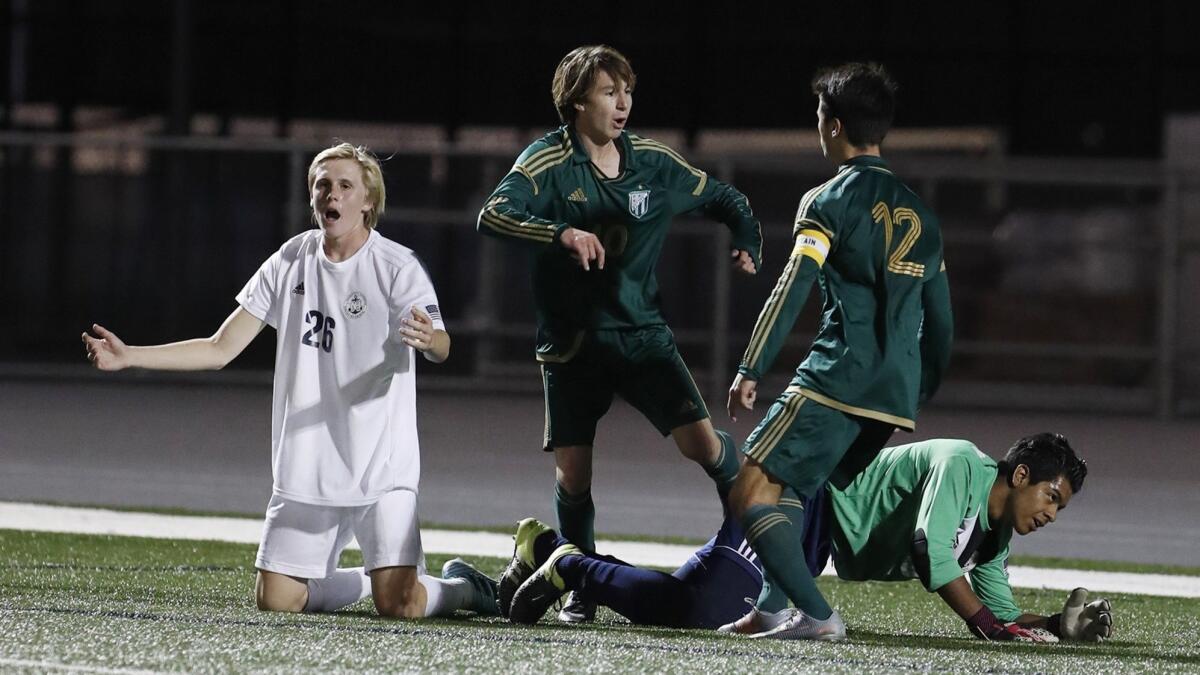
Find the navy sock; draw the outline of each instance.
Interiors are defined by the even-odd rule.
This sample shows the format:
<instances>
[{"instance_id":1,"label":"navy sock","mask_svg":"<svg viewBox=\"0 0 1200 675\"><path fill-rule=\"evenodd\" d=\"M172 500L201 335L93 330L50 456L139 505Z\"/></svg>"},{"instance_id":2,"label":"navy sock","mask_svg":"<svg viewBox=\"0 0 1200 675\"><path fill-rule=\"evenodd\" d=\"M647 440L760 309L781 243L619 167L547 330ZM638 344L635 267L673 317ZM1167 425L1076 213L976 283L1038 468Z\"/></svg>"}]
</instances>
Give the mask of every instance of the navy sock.
<instances>
[{"instance_id":1,"label":"navy sock","mask_svg":"<svg viewBox=\"0 0 1200 675\"><path fill-rule=\"evenodd\" d=\"M595 550L594 533L595 509L589 489L578 495L568 494L561 484L556 482L555 491L555 505L561 535L585 551L591 552Z\"/></svg>"},{"instance_id":2,"label":"navy sock","mask_svg":"<svg viewBox=\"0 0 1200 675\"><path fill-rule=\"evenodd\" d=\"M639 568L589 555L579 556L565 556L556 563L556 569L569 590L578 590L590 599L610 608L636 624L675 627L682 627L685 619L691 614L693 597L688 584L666 573Z\"/></svg>"},{"instance_id":3,"label":"navy sock","mask_svg":"<svg viewBox=\"0 0 1200 675\"><path fill-rule=\"evenodd\" d=\"M543 533L536 538L533 543L534 563L535 567L540 567L559 546L570 543L568 540L551 530Z\"/></svg>"},{"instance_id":4,"label":"navy sock","mask_svg":"<svg viewBox=\"0 0 1200 675\"><path fill-rule=\"evenodd\" d=\"M781 589L796 607L818 620L828 619L832 613L832 609L818 590L803 555L796 555L803 547L802 525L797 526L776 506L756 505L749 508L741 520L747 539L770 575L772 582Z\"/></svg>"}]
</instances>

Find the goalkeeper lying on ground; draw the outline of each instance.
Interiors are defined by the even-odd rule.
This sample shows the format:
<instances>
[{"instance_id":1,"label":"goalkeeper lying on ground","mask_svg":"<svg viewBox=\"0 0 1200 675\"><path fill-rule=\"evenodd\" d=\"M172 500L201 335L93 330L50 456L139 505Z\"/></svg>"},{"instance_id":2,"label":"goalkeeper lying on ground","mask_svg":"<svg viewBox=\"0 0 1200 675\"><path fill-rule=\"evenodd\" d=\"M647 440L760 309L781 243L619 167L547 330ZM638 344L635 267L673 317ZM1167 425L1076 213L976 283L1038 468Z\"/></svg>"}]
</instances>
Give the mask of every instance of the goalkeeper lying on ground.
<instances>
[{"instance_id":1,"label":"goalkeeper lying on ground","mask_svg":"<svg viewBox=\"0 0 1200 675\"><path fill-rule=\"evenodd\" d=\"M814 575L822 569L831 548L839 577L848 580L920 580L927 590L938 593L978 637L995 640L1053 641L1057 638L1095 642L1112 636L1110 602L1102 599L1087 604L1087 590L1072 591L1062 612L1048 617L1023 612L1015 605L1005 569L1012 532L1025 535L1052 522L1082 485L1087 469L1060 434L1040 434L1019 440L998 464L965 440L931 440L883 450L848 486L828 488L791 521L805 524L806 557ZM517 623L535 623L566 590L578 590L636 623L687 628L708 628L755 637L783 637L802 610L787 607L782 594L763 584L762 568L726 507L727 516L719 533L673 575L634 567L610 557L584 553L543 524L528 518L518 528L514 558L500 581L501 610ZM758 608L777 606L777 611L752 610L743 616L745 598L761 593L769 597ZM842 640L845 628L821 638ZM796 499L787 499L789 508L801 508Z\"/></svg>"}]
</instances>

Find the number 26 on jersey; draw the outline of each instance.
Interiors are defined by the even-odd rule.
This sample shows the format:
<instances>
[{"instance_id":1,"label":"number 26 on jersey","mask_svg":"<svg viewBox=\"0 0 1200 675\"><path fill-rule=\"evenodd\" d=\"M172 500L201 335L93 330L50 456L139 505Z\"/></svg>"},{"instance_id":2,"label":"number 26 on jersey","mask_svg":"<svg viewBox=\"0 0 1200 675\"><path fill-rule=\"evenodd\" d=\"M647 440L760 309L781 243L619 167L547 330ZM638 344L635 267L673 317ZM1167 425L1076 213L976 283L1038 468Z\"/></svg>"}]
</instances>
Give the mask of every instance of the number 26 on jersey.
<instances>
[{"instance_id":1,"label":"number 26 on jersey","mask_svg":"<svg viewBox=\"0 0 1200 675\"><path fill-rule=\"evenodd\" d=\"M336 325L334 318L325 316L321 311L311 310L305 314L305 324L313 326L304 333L301 339L301 344L322 350L328 354L332 351L334 336L333 331Z\"/></svg>"}]
</instances>

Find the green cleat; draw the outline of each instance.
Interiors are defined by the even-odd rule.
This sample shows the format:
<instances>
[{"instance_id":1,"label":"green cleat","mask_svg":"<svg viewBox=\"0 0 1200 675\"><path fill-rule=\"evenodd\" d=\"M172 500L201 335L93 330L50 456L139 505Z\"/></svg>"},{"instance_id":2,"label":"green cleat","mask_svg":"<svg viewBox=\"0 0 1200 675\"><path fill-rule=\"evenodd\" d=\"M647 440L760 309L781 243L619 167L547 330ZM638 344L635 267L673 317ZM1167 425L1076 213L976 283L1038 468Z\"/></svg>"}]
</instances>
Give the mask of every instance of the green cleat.
<instances>
[{"instance_id":1,"label":"green cleat","mask_svg":"<svg viewBox=\"0 0 1200 675\"><path fill-rule=\"evenodd\" d=\"M467 580L474 592L471 604L467 609L480 615L489 616L495 616L499 614L499 608L497 600L497 582L484 574L462 559L456 557L446 562L442 569L442 579L449 579L461 578Z\"/></svg>"},{"instance_id":2,"label":"green cleat","mask_svg":"<svg viewBox=\"0 0 1200 675\"><path fill-rule=\"evenodd\" d=\"M556 570L556 563L564 557L571 555L583 555L582 551L574 544L564 544L556 549L542 566L533 572L521 585L513 596L509 612L509 618L512 622L532 625L536 623L555 602L566 592L565 583Z\"/></svg>"},{"instance_id":3,"label":"green cleat","mask_svg":"<svg viewBox=\"0 0 1200 675\"><path fill-rule=\"evenodd\" d=\"M508 617L514 594L521 585L534 571L536 567L533 544L537 537L544 533L552 531L551 527L532 517L520 521L514 537L515 542L512 560L501 575L499 581L499 610L502 616Z\"/></svg>"}]
</instances>

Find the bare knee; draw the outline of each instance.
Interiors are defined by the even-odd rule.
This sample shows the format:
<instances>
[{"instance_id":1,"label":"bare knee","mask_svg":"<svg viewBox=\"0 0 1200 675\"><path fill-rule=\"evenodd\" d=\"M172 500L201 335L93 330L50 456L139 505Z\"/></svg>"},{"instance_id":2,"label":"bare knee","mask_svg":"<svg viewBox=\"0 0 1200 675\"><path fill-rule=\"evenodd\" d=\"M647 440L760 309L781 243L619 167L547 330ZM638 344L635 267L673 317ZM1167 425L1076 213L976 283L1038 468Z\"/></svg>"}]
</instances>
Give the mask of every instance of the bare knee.
<instances>
[{"instance_id":1,"label":"bare knee","mask_svg":"<svg viewBox=\"0 0 1200 675\"><path fill-rule=\"evenodd\" d=\"M382 616L393 618L419 618L425 615L427 597L424 587L419 583L414 567L397 567L372 571L372 594L377 611Z\"/></svg>"},{"instance_id":2,"label":"bare knee","mask_svg":"<svg viewBox=\"0 0 1200 675\"><path fill-rule=\"evenodd\" d=\"M374 602L378 613L382 616L393 618L419 618L424 616L425 604L416 602L416 593L411 591L406 593L375 597Z\"/></svg>"},{"instance_id":3,"label":"bare knee","mask_svg":"<svg viewBox=\"0 0 1200 675\"><path fill-rule=\"evenodd\" d=\"M303 579L276 573L259 570L256 576L255 591L256 606L261 611L284 612L302 612L307 604L307 582Z\"/></svg>"},{"instance_id":4,"label":"bare knee","mask_svg":"<svg viewBox=\"0 0 1200 675\"><path fill-rule=\"evenodd\" d=\"M303 611L305 603L298 603L271 597L266 597L256 594L256 601L257 609L261 611L272 612L279 612L298 613Z\"/></svg>"},{"instance_id":5,"label":"bare knee","mask_svg":"<svg viewBox=\"0 0 1200 675\"><path fill-rule=\"evenodd\" d=\"M747 481L741 480L741 472L730 491L728 498L728 503L731 510L736 517L740 520L752 505L752 496Z\"/></svg>"},{"instance_id":6,"label":"bare knee","mask_svg":"<svg viewBox=\"0 0 1200 675\"><path fill-rule=\"evenodd\" d=\"M782 484L766 472L759 463L748 457L738 474L728 498L730 507L736 517L741 520L752 507L758 505L773 505L777 504L782 491Z\"/></svg>"}]
</instances>

